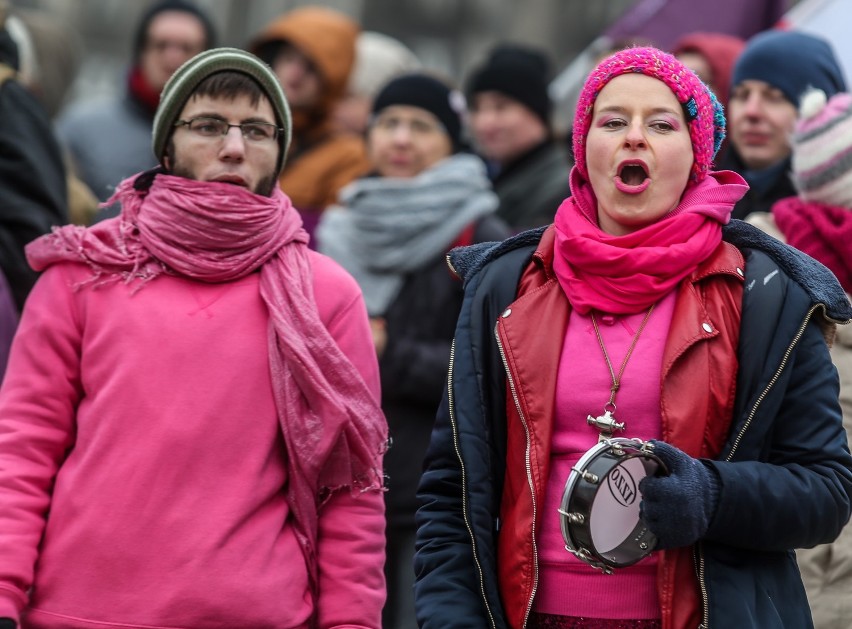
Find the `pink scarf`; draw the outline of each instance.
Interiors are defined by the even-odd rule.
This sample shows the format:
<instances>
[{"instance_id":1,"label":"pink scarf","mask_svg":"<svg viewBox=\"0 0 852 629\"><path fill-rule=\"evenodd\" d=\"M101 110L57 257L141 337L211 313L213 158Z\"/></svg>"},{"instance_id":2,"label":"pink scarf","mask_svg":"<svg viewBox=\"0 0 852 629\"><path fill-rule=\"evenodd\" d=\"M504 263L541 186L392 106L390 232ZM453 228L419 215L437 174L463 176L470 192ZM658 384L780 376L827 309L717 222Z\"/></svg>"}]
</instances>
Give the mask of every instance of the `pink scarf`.
<instances>
[{"instance_id":1,"label":"pink scarf","mask_svg":"<svg viewBox=\"0 0 852 629\"><path fill-rule=\"evenodd\" d=\"M585 315L592 309L613 314L633 314L647 309L671 291L716 249L721 241L721 227L729 221L734 204L746 193L748 186L740 176L730 171L711 172L703 181L687 188L678 206L657 222L625 236L613 236L602 231L597 225L597 202L591 187L573 168L570 177L572 196L565 200L557 211L555 221L556 235L554 271L572 306Z\"/></svg>"},{"instance_id":2,"label":"pink scarf","mask_svg":"<svg viewBox=\"0 0 852 629\"><path fill-rule=\"evenodd\" d=\"M66 226L36 240L26 248L29 262L37 271L59 261L81 261L90 266L94 274L89 282L96 285L111 281L138 282L135 291L164 272L206 282L234 281L260 268L260 293L270 313L269 361L275 399L287 452L288 500L315 590L316 586L316 544L318 507L332 492L346 487L352 491L381 490L383 486L381 459L388 435L383 413L357 371L331 337L319 317L313 293L312 270L307 255L307 237L298 214L286 196L277 187L272 197L262 197L234 185L195 181L159 173L148 191L134 189L135 178L124 180L108 203L122 202L120 218L90 227Z\"/></svg>"},{"instance_id":3,"label":"pink scarf","mask_svg":"<svg viewBox=\"0 0 852 629\"><path fill-rule=\"evenodd\" d=\"M772 208L772 213L779 228L789 244L814 258L829 268L836 276L847 293L852 293L852 209L804 201L795 196L778 201Z\"/></svg>"}]
</instances>

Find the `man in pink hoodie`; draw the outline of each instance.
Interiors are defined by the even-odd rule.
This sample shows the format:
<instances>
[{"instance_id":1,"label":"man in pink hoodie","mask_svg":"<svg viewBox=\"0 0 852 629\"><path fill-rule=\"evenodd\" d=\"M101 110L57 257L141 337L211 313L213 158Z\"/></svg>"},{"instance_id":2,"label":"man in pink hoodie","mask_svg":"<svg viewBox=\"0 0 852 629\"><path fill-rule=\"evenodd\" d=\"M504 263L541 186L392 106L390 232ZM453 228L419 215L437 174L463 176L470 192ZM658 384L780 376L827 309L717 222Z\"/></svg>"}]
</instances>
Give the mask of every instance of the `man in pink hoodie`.
<instances>
[{"instance_id":1,"label":"man in pink hoodie","mask_svg":"<svg viewBox=\"0 0 852 629\"><path fill-rule=\"evenodd\" d=\"M88 228L68 226L30 244L27 254L34 268L44 271L25 307L0 396L0 617L9 627L38 628L378 628L384 599L382 465L387 428L379 406L378 371L365 308L356 282L330 259L308 249L300 218L277 184L291 136L290 112L272 70L250 54L234 49L213 49L194 57L178 70L165 86L154 123L153 146L161 166L123 181L112 200L121 203L121 215Z\"/></svg>"}]
</instances>

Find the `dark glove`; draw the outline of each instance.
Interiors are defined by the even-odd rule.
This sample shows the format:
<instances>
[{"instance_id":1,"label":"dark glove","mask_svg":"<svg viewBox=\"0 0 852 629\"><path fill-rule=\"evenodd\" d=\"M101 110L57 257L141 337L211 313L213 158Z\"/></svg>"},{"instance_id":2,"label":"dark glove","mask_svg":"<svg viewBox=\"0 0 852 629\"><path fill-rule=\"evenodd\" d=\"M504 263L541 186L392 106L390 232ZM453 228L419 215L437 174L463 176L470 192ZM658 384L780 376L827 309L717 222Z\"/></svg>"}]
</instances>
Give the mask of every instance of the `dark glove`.
<instances>
[{"instance_id":1,"label":"dark glove","mask_svg":"<svg viewBox=\"0 0 852 629\"><path fill-rule=\"evenodd\" d=\"M13 619L6 617L2 617L4 618L0 618L0 629L17 629L17 624Z\"/></svg>"},{"instance_id":2,"label":"dark glove","mask_svg":"<svg viewBox=\"0 0 852 629\"><path fill-rule=\"evenodd\" d=\"M656 549L677 548L693 544L704 536L717 507L720 482L716 472L710 465L691 457L677 448L664 442L652 440L653 450L668 469L669 474L664 476L649 476L640 481L639 488L641 493L640 516L658 540Z\"/></svg>"}]
</instances>

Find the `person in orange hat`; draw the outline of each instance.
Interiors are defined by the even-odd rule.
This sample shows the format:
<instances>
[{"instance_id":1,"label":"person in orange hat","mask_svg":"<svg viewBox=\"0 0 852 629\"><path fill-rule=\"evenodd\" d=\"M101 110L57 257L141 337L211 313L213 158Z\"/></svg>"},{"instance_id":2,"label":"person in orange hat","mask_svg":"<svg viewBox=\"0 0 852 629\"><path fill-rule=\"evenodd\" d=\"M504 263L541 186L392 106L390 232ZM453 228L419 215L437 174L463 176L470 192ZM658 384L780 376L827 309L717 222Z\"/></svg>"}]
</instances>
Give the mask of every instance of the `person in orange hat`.
<instances>
[{"instance_id":1,"label":"person in orange hat","mask_svg":"<svg viewBox=\"0 0 852 629\"><path fill-rule=\"evenodd\" d=\"M334 129L333 116L336 106L344 97L354 62L357 39L360 29L357 23L337 10L308 5L286 13L274 20L251 41L248 48L271 66L278 77L293 111L293 143L287 165L281 175L280 182L302 215L307 230L312 233L323 210L337 199L338 191L346 184L367 172L369 165L363 139L358 135Z\"/></svg>"}]
</instances>

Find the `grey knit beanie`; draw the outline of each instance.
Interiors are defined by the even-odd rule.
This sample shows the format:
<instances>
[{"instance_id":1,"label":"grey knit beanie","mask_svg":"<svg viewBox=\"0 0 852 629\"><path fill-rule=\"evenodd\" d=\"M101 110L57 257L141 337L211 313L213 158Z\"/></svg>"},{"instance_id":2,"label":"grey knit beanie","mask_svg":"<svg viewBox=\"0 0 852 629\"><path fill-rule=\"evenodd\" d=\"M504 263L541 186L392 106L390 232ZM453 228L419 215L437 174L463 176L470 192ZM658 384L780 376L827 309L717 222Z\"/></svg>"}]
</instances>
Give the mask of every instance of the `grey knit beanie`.
<instances>
[{"instance_id":1,"label":"grey knit beanie","mask_svg":"<svg viewBox=\"0 0 852 629\"><path fill-rule=\"evenodd\" d=\"M281 149L278 160L278 173L282 170L285 158L291 139L292 127L290 110L283 91L277 78L269 66L250 53L236 48L215 48L198 54L179 67L164 86L153 124L153 149L155 155L162 165L168 140L173 131L174 124L187 101L201 82L215 73L226 71L240 72L247 75L256 81L272 105L277 123L284 131L278 135Z\"/></svg>"}]
</instances>

